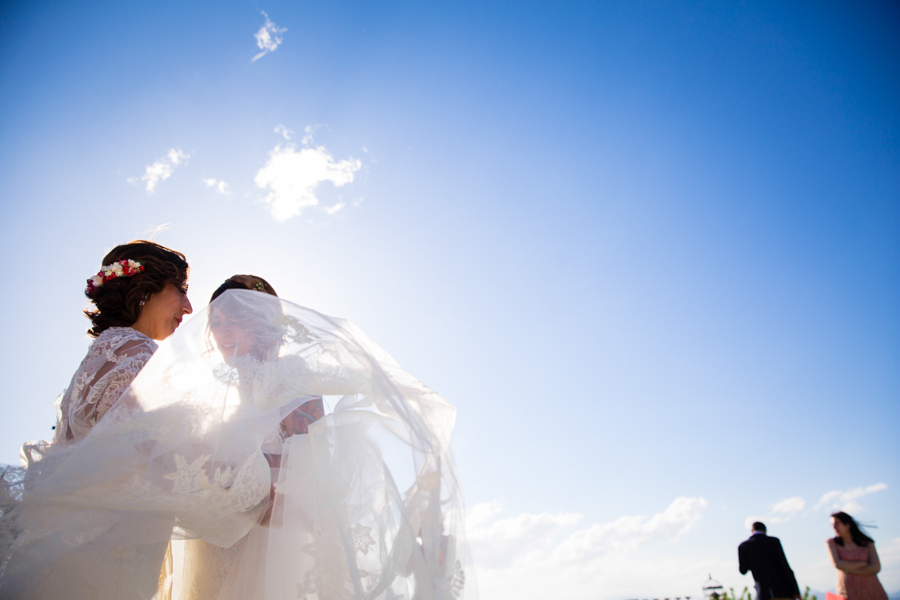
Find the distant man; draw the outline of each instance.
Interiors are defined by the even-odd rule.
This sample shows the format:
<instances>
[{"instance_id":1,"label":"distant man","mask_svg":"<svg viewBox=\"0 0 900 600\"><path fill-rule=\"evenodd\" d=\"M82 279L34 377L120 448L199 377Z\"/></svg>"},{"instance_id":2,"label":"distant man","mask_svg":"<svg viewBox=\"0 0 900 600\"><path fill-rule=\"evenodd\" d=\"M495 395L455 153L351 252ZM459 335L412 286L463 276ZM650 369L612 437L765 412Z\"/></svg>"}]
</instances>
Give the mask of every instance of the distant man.
<instances>
[{"instance_id":1,"label":"distant man","mask_svg":"<svg viewBox=\"0 0 900 600\"><path fill-rule=\"evenodd\" d=\"M738 549L739 559L739 567L741 574L746 574L748 570L752 572L756 584L757 596L758 600L788 599L793 598L798 600L801 598L798 585L793 572L788 563L780 542L778 538L766 536L766 526L760 522L754 522L751 528L752 533L749 539L740 544Z\"/></svg>"}]
</instances>

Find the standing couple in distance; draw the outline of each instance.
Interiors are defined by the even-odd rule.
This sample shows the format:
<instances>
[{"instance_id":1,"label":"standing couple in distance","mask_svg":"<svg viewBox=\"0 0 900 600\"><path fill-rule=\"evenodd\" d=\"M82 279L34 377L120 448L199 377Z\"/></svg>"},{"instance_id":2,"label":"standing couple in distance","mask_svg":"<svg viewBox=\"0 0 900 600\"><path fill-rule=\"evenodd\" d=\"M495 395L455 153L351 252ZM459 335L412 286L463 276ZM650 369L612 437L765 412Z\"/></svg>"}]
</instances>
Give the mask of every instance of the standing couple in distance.
<instances>
[{"instance_id":1,"label":"standing couple in distance","mask_svg":"<svg viewBox=\"0 0 900 600\"><path fill-rule=\"evenodd\" d=\"M837 572L836 595L846 600L889 600L877 577L881 567L873 539L861 531L859 524L846 512L838 512L831 515L832 526L837 536L827 540L829 557ZM755 580L758 600L793 599L797 600L801 598L798 584L778 538L768 536L764 523L754 522L751 528L751 537L739 546L739 569L742 574L751 571Z\"/></svg>"},{"instance_id":2,"label":"standing couple in distance","mask_svg":"<svg viewBox=\"0 0 900 600\"><path fill-rule=\"evenodd\" d=\"M187 297L188 261L181 253L145 240L114 247L87 283L93 344L58 402L58 419L52 441L24 444L22 467L0 465L0 598L98 600L409 599L463 599L473 583L466 580L462 495L449 444L456 411L446 400L407 373L354 325L281 300L267 280L251 275L232 276L217 289L208 307L182 322L194 309Z\"/></svg>"}]
</instances>

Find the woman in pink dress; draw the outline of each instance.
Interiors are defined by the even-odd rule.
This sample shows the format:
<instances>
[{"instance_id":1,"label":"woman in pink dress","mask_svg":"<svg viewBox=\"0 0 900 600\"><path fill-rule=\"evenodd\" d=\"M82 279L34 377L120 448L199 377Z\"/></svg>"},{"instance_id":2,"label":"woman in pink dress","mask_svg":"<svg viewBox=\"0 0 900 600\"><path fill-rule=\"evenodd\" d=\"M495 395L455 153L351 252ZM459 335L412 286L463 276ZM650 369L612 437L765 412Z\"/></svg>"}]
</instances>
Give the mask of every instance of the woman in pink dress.
<instances>
[{"instance_id":1,"label":"woman in pink dress","mask_svg":"<svg viewBox=\"0 0 900 600\"><path fill-rule=\"evenodd\" d=\"M832 523L836 536L827 541L830 559L837 570L837 594L849 600L888 600L888 596L877 577L877 573L882 569L875 547L874 540L862 532L857 522L845 512L838 512L831 515Z\"/></svg>"}]
</instances>

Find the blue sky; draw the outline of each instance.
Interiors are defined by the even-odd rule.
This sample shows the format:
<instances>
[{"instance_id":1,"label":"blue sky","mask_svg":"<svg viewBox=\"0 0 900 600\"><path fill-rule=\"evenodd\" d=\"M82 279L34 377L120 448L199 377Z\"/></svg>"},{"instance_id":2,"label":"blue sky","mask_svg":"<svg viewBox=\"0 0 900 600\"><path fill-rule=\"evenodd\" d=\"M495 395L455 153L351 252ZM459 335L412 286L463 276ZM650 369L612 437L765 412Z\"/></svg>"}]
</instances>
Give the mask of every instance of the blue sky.
<instances>
[{"instance_id":1,"label":"blue sky","mask_svg":"<svg viewBox=\"0 0 900 600\"><path fill-rule=\"evenodd\" d=\"M746 518L763 517L782 540L802 586L830 590L835 578L824 552L830 510L839 504L874 525L887 589L900 591L900 176L897 108L900 104L900 12L893 3L630 2L560 3L157 2L153 4L21 2L0 7L0 263L9 283L0 303L3 329L0 460L15 463L20 442L50 436L53 398L64 388L86 349L83 287L107 249L169 223L156 240L185 252L192 264L191 299L199 309L222 279L238 271L263 275L289 300L357 323L407 369L458 406L455 450L465 484L474 559L482 598L620 598L697 595L708 573L739 590L753 581L736 573L736 545L747 535Z\"/></svg>"}]
</instances>

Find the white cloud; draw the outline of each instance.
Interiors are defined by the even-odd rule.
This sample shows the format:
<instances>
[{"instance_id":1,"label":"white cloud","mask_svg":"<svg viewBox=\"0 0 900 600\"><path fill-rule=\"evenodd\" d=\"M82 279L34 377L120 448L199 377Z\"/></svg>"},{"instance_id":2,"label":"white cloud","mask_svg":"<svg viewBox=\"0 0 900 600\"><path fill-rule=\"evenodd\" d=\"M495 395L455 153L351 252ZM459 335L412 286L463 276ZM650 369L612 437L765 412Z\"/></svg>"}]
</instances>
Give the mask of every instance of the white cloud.
<instances>
[{"instance_id":1,"label":"white cloud","mask_svg":"<svg viewBox=\"0 0 900 600\"><path fill-rule=\"evenodd\" d=\"M316 189L321 182L330 182L337 188L353 182L355 172L361 168L361 161L351 158L336 162L325 147L303 148L298 152L291 144L283 148L279 145L271 151L266 165L257 172L254 181L258 187L270 190L262 200L269 204L273 217L282 221L301 214L304 209L318 206L319 200L316 195ZM324 210L331 214L343 208L343 202Z\"/></svg>"},{"instance_id":2,"label":"white cloud","mask_svg":"<svg viewBox=\"0 0 900 600\"><path fill-rule=\"evenodd\" d=\"M252 60L252 63L268 53L276 50L278 46L282 43L283 39L281 34L288 30L285 28L278 28L276 24L271 21L265 11L262 12L266 19L265 23L254 35L257 41L257 45L262 51L255 55Z\"/></svg>"},{"instance_id":3,"label":"white cloud","mask_svg":"<svg viewBox=\"0 0 900 600\"><path fill-rule=\"evenodd\" d=\"M467 520L467 537L473 549L473 553L477 553L477 564L488 566L508 566L518 562L524 557L538 551L546 552L551 549L553 538L563 529L576 525L582 519L581 515L569 513L559 513L555 515L549 513L533 514L524 513L514 517L497 520L492 523L487 523L501 511L497 502L477 505L472 509Z\"/></svg>"},{"instance_id":4,"label":"white cloud","mask_svg":"<svg viewBox=\"0 0 900 600\"><path fill-rule=\"evenodd\" d=\"M313 126L312 125L304 127L304 131L305 135L301 139L301 143L305 145L309 145L313 144L315 131L321 126L317 125Z\"/></svg>"},{"instance_id":5,"label":"white cloud","mask_svg":"<svg viewBox=\"0 0 900 600\"><path fill-rule=\"evenodd\" d=\"M708 505L705 499L680 497L674 500L666 510L649 518L644 516L628 516L622 517L611 523L594 525L587 529L575 532L555 549L552 556L556 561L574 563L601 556L613 550L632 549L652 541L675 539L691 530L700 520L702 509Z\"/></svg>"},{"instance_id":6,"label":"white cloud","mask_svg":"<svg viewBox=\"0 0 900 600\"><path fill-rule=\"evenodd\" d=\"M869 494L884 490L888 486L884 483L878 483L865 487L859 487L846 490L835 490L825 493L814 507L814 509L819 509L826 506L829 510L841 510L851 513L857 513L864 510L857 500Z\"/></svg>"},{"instance_id":7,"label":"white cloud","mask_svg":"<svg viewBox=\"0 0 900 600\"><path fill-rule=\"evenodd\" d=\"M285 140L290 140L292 135L294 134L294 131L287 129L284 125L280 124L275 127L274 132L279 133L283 136Z\"/></svg>"},{"instance_id":8,"label":"white cloud","mask_svg":"<svg viewBox=\"0 0 900 600\"><path fill-rule=\"evenodd\" d=\"M137 185L141 181L145 182L145 188L148 192L152 193L160 182L164 181L170 177L176 167L184 163L190 156L179 149L173 148L168 150L167 154L150 165L146 165L145 174L139 178L129 178L127 182Z\"/></svg>"},{"instance_id":9,"label":"white cloud","mask_svg":"<svg viewBox=\"0 0 900 600\"><path fill-rule=\"evenodd\" d=\"M217 193L227 195L229 192L229 187L227 183L223 181L212 178L202 178L203 181L207 187L214 187Z\"/></svg>"},{"instance_id":10,"label":"white cloud","mask_svg":"<svg viewBox=\"0 0 900 600\"><path fill-rule=\"evenodd\" d=\"M479 503L467 511L466 520L466 524L469 529L480 527L484 523L501 512L502 512L502 507L499 501L495 501L487 503Z\"/></svg>"},{"instance_id":11,"label":"white cloud","mask_svg":"<svg viewBox=\"0 0 900 600\"><path fill-rule=\"evenodd\" d=\"M473 553L491 554L502 563L512 565L539 555L542 562L557 564L574 564L592 560L611 551L630 550L654 541L673 540L690 531L700 520L702 511L707 505L706 499L681 497L675 499L663 512L650 516L624 516L610 523L596 524L573 532L557 542L556 537L562 530L577 525L583 517L575 513L542 514L524 514L487 523L501 511L498 503L476 505L472 510L467 521L468 537L473 547Z\"/></svg>"},{"instance_id":12,"label":"white cloud","mask_svg":"<svg viewBox=\"0 0 900 600\"><path fill-rule=\"evenodd\" d=\"M785 499L776 503L770 507L769 515L761 516L756 515L746 517L744 525L747 530L751 529L753 523L758 521L769 525L783 523L788 521L805 508L807 502L801 497L798 496Z\"/></svg>"},{"instance_id":13,"label":"white cloud","mask_svg":"<svg viewBox=\"0 0 900 600\"><path fill-rule=\"evenodd\" d=\"M178 166L182 162L190 157L179 149L173 149L168 150L167 157L168 159L173 166Z\"/></svg>"},{"instance_id":14,"label":"white cloud","mask_svg":"<svg viewBox=\"0 0 900 600\"><path fill-rule=\"evenodd\" d=\"M663 511L651 516L624 516L614 521L577 528L583 517L572 513L524 513L513 517L497 518L502 511L499 503L478 504L470 511L467 520L467 531L482 597L515 598L523 600L554 597L576 600L597 598L600 589L605 597L634 593L636 581L645 593L667 593L683 585L690 589L705 578L708 571L724 571L735 567L725 561L700 561L683 556L661 557L654 560L652 569L648 569L646 552L659 550L665 542L675 541L696 527L707 504L704 498L677 498Z\"/></svg>"},{"instance_id":15,"label":"white cloud","mask_svg":"<svg viewBox=\"0 0 900 600\"><path fill-rule=\"evenodd\" d=\"M785 513L791 515L795 514L805 508L805 500L801 497L792 497L781 501L773 505L771 511L773 513Z\"/></svg>"},{"instance_id":16,"label":"white cloud","mask_svg":"<svg viewBox=\"0 0 900 600\"><path fill-rule=\"evenodd\" d=\"M339 201L338 203L330 207L322 207L322 211L329 215L333 215L343 209L347 205L343 201Z\"/></svg>"}]
</instances>

